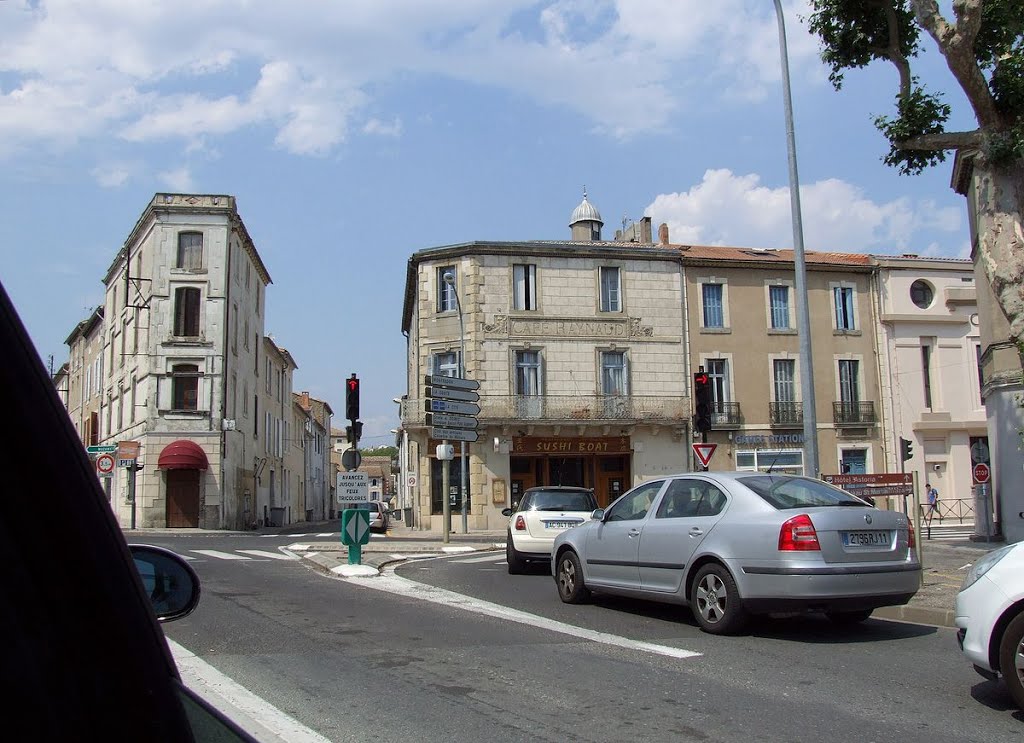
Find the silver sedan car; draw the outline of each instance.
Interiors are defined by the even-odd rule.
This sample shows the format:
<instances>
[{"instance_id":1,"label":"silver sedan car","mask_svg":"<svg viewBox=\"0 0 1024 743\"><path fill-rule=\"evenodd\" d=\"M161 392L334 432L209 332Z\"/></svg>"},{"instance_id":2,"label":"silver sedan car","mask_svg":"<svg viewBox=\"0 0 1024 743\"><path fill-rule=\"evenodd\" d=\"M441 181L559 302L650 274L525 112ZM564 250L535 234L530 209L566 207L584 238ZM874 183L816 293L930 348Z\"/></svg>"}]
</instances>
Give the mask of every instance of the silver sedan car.
<instances>
[{"instance_id":1,"label":"silver sedan car","mask_svg":"<svg viewBox=\"0 0 1024 743\"><path fill-rule=\"evenodd\" d=\"M703 631L728 635L740 631L752 613L822 612L838 624L865 621L876 607L906 604L921 586L921 567L916 554L913 530L904 514L874 508L870 503L816 479L758 472L687 473L645 482L624 494L609 507L595 511L589 521L556 537L552 553L552 571L562 602L583 603L592 591L688 605Z\"/></svg>"}]
</instances>

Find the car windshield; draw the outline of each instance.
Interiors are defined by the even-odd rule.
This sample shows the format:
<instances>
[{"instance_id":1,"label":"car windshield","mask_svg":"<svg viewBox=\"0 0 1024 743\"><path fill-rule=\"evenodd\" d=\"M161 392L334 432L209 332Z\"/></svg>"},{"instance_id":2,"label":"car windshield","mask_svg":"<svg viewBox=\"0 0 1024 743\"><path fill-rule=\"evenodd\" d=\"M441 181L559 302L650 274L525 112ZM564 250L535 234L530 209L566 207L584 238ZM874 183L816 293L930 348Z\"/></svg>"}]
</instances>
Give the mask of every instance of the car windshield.
<instances>
[{"instance_id":1,"label":"car windshield","mask_svg":"<svg viewBox=\"0 0 1024 743\"><path fill-rule=\"evenodd\" d=\"M592 492L588 491L539 491L531 494L529 499L525 502L523 510L540 511L593 511L598 507Z\"/></svg>"},{"instance_id":2,"label":"car windshield","mask_svg":"<svg viewBox=\"0 0 1024 743\"><path fill-rule=\"evenodd\" d=\"M737 480L753 491L769 504L780 510L814 507L870 507L870 504L851 494L819 480L781 475L751 475Z\"/></svg>"}]
</instances>

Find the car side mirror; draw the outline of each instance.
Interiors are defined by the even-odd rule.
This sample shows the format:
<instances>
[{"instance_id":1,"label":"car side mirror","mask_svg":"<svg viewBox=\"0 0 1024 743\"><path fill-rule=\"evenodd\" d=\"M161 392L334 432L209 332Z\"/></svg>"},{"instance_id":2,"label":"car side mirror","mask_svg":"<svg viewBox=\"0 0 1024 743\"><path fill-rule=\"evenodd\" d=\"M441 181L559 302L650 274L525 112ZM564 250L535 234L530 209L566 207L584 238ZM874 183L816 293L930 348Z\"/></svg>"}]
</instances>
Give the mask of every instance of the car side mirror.
<instances>
[{"instance_id":1,"label":"car side mirror","mask_svg":"<svg viewBox=\"0 0 1024 743\"><path fill-rule=\"evenodd\" d=\"M605 509L600 509L600 508L593 511L591 515L591 519L596 520L604 521Z\"/></svg>"},{"instance_id":2,"label":"car side mirror","mask_svg":"<svg viewBox=\"0 0 1024 743\"><path fill-rule=\"evenodd\" d=\"M510 517L513 513L514 512L512 508L504 508L501 512L502 515L506 517Z\"/></svg>"},{"instance_id":3,"label":"car side mirror","mask_svg":"<svg viewBox=\"0 0 1024 743\"><path fill-rule=\"evenodd\" d=\"M200 597L200 582L196 573L182 557L170 550L156 546L131 544L129 546L135 566L158 620L162 622L179 619L191 613L198 604Z\"/></svg>"}]
</instances>

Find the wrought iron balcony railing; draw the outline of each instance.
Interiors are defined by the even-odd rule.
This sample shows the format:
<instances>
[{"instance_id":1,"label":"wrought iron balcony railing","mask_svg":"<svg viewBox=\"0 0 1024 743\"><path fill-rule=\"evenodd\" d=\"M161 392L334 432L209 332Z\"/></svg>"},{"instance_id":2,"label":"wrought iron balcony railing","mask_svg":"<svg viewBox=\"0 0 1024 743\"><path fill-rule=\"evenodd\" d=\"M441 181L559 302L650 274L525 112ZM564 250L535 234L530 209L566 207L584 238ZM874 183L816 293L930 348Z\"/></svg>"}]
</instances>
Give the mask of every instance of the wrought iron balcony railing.
<instances>
[{"instance_id":1,"label":"wrought iron balcony railing","mask_svg":"<svg viewBox=\"0 0 1024 743\"><path fill-rule=\"evenodd\" d=\"M803 414L802 403L798 402L769 402L770 424L774 426L803 426Z\"/></svg>"},{"instance_id":2,"label":"wrought iron balcony railing","mask_svg":"<svg viewBox=\"0 0 1024 743\"><path fill-rule=\"evenodd\" d=\"M742 418L740 404L737 402L717 402L712 402L712 406L711 420L713 428L725 428L736 427L742 424Z\"/></svg>"},{"instance_id":3,"label":"wrought iron balcony railing","mask_svg":"<svg viewBox=\"0 0 1024 743\"><path fill-rule=\"evenodd\" d=\"M833 402L833 413L835 425L857 426L874 425L877 421L874 402Z\"/></svg>"},{"instance_id":4,"label":"wrought iron balcony railing","mask_svg":"<svg viewBox=\"0 0 1024 743\"><path fill-rule=\"evenodd\" d=\"M683 396L666 396L538 395L481 395L479 402L480 410L476 418L483 424L511 424L531 421L551 425L594 423L659 423L669 425L682 425L690 420L690 399ZM408 399L403 401L401 414L403 426L426 425L426 399Z\"/></svg>"}]
</instances>

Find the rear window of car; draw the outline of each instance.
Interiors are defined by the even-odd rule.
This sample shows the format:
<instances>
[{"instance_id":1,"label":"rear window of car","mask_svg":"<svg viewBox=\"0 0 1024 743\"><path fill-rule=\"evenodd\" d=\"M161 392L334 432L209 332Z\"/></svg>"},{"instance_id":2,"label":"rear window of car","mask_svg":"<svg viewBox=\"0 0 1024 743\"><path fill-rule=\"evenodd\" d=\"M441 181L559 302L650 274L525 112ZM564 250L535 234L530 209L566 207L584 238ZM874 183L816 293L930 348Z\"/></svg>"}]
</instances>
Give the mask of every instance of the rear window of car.
<instances>
[{"instance_id":1,"label":"rear window of car","mask_svg":"<svg viewBox=\"0 0 1024 743\"><path fill-rule=\"evenodd\" d=\"M528 494L519 510L546 511L592 511L597 509L596 499L591 491L537 491Z\"/></svg>"},{"instance_id":2,"label":"rear window of car","mask_svg":"<svg viewBox=\"0 0 1024 743\"><path fill-rule=\"evenodd\" d=\"M355 508L369 510L373 512L380 512L381 510L380 503L376 502L362 502L364 503L359 503L348 505L347 508Z\"/></svg>"},{"instance_id":3,"label":"rear window of car","mask_svg":"<svg viewBox=\"0 0 1024 743\"><path fill-rule=\"evenodd\" d=\"M753 491L764 500L777 509L782 510L816 507L871 507L868 503L840 489L818 480L780 475L769 475L765 474L738 478L739 482Z\"/></svg>"}]
</instances>

